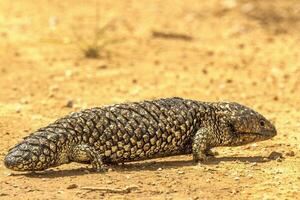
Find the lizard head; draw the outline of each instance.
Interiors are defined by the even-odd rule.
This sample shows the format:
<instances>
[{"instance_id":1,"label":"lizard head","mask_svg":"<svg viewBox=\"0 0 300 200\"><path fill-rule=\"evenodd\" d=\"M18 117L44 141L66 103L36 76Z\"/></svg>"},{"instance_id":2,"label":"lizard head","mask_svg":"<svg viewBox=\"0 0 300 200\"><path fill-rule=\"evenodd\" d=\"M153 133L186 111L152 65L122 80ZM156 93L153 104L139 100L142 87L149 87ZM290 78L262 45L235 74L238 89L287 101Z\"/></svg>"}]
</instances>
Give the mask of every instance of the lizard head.
<instances>
[{"instance_id":1,"label":"lizard head","mask_svg":"<svg viewBox=\"0 0 300 200\"><path fill-rule=\"evenodd\" d=\"M4 159L4 165L8 168L17 171L40 171L48 168L52 166L58 165L54 162L55 158L56 147L55 144L49 141L44 138L33 135L27 137L21 142L11 149L10 149Z\"/></svg>"},{"instance_id":2,"label":"lizard head","mask_svg":"<svg viewBox=\"0 0 300 200\"><path fill-rule=\"evenodd\" d=\"M223 145L237 146L269 139L275 136L277 133L275 126L268 120L263 116L257 112L245 106L241 105L237 103L232 102L230 103L221 103L220 106L222 111L223 119L225 123L227 135L229 135L229 140Z\"/></svg>"},{"instance_id":3,"label":"lizard head","mask_svg":"<svg viewBox=\"0 0 300 200\"><path fill-rule=\"evenodd\" d=\"M4 163L6 167L12 170L19 171L37 171L46 169L48 166L47 162L46 157L42 152L42 149L39 147L26 142L22 142L13 148L9 150L7 154L4 159Z\"/></svg>"}]
</instances>

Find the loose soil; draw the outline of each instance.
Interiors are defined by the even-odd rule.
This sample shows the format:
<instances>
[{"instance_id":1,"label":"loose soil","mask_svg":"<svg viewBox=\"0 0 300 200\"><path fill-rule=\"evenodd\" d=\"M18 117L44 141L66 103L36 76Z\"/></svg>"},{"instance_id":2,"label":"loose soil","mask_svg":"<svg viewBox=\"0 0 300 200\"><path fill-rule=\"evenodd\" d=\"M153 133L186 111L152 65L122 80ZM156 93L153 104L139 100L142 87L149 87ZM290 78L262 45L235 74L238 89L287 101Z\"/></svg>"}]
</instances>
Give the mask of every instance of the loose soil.
<instances>
[{"instance_id":1,"label":"loose soil","mask_svg":"<svg viewBox=\"0 0 300 200\"><path fill-rule=\"evenodd\" d=\"M22 0L24 1L2 1L0 5L0 73L0 199L179 199L295 199L300 196L300 49L300 1L217 0L203 1L192 0L112 1L97 1L56 1ZM28 173L14 172L6 169L2 161L7 151L24 137L35 130L71 112L91 107L130 101L176 96L205 101L235 101L252 107L274 122L279 134L271 140L239 147L213 149L219 153L216 158L206 165L194 165L190 156L179 156L114 166L106 173L92 173L87 170L88 166L74 163L47 170L39 173ZM86 59L81 49L86 45L92 44L96 26L102 27L109 23L105 33L99 36L100 41L114 40L100 51L100 59Z\"/></svg>"}]
</instances>

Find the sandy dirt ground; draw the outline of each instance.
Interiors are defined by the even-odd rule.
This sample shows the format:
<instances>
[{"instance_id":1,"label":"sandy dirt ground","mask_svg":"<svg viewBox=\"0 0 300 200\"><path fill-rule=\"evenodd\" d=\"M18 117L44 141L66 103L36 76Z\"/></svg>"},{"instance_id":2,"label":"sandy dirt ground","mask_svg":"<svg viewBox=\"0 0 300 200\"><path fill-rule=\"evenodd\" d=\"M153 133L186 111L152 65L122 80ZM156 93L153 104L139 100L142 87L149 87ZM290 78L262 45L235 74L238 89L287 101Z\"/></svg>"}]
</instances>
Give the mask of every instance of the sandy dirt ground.
<instances>
[{"instance_id":1,"label":"sandy dirt ground","mask_svg":"<svg viewBox=\"0 0 300 200\"><path fill-rule=\"evenodd\" d=\"M112 1L97 1L56 1L22 0L24 1L1 1L0 6L0 181L0 199L170 199L261 199L265 200L280 199L297 199L300 195L300 33L300 4L298 0L285 1L281 0L263 1L247 0L222 0L198 1L194 0ZM175 96L205 101L236 101L254 108L273 121L277 127L278 135L270 140L241 147L214 149L219 155L206 165L194 165L190 156L180 156L114 166L105 174L91 173L86 169L90 166L73 163L55 168L39 173L18 173L6 169L2 161L7 151L29 133L71 112L90 107L137 100L151 99ZM100 51L100 59L86 59L80 48L93 42L95 26L103 27L108 21L110 25L99 39L116 41ZM183 34L189 37L161 37L153 32L172 34Z\"/></svg>"}]
</instances>

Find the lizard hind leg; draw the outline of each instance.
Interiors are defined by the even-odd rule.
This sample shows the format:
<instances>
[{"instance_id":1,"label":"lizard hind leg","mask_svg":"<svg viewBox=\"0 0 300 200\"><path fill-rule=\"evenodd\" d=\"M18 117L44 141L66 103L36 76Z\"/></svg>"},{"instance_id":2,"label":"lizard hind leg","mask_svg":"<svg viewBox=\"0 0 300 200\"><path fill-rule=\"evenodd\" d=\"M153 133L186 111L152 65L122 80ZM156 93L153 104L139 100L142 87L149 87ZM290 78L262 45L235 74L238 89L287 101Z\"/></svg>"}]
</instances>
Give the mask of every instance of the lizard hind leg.
<instances>
[{"instance_id":1,"label":"lizard hind leg","mask_svg":"<svg viewBox=\"0 0 300 200\"><path fill-rule=\"evenodd\" d=\"M70 158L70 161L81 163L90 163L92 164L92 168L99 172L103 172L107 171L107 169L103 162L103 156L100 155L94 148L90 146L85 144L80 144L82 145L77 145L72 148L69 158Z\"/></svg>"}]
</instances>

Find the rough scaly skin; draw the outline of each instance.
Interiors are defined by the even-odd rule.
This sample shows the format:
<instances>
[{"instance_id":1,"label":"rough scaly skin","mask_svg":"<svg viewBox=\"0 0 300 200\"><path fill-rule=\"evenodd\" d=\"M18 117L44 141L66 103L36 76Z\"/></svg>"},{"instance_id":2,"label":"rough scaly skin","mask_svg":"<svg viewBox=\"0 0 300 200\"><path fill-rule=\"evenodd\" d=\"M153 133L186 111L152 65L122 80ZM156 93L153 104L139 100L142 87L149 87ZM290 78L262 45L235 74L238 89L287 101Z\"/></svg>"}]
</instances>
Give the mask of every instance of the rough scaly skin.
<instances>
[{"instance_id":1,"label":"rough scaly skin","mask_svg":"<svg viewBox=\"0 0 300 200\"><path fill-rule=\"evenodd\" d=\"M105 164L133 161L168 156L186 154L193 154L194 161L199 162L205 161L211 148L219 146L237 146L268 139L276 136L276 129L270 122L261 115L249 108L237 103L218 102L212 103L189 100L175 97L166 99L120 104L104 107L88 109L68 115L43 128L39 129L27 137L8 152L4 160L5 166L13 170L22 171L38 171L70 162L91 163L94 169L103 172Z\"/></svg>"}]
</instances>

